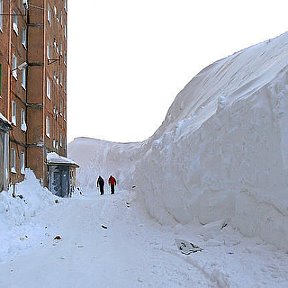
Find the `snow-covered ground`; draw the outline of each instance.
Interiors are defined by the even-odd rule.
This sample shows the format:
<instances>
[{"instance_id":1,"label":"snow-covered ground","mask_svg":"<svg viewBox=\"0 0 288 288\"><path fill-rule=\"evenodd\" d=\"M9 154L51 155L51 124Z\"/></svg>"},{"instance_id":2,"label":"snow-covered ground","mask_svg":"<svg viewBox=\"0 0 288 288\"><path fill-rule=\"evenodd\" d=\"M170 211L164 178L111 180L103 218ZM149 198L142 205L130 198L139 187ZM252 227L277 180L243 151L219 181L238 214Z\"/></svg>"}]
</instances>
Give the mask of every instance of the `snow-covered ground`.
<instances>
[{"instance_id":1,"label":"snow-covered ground","mask_svg":"<svg viewBox=\"0 0 288 288\"><path fill-rule=\"evenodd\" d=\"M59 199L41 187L31 172L27 170L26 181L16 186L16 197L12 197L12 191L0 193L0 287L198 287L288 287L288 152L288 32L274 39L258 44L215 62L195 76L177 96L160 128L146 141L134 143L116 143L79 137L69 144L69 157L79 164L78 179L79 191L70 199ZM187 241L198 246L204 250L186 255L182 254L176 244L176 239ZM114 175L118 181L115 195L110 195L107 183L108 175ZM96 180L100 174L106 181L105 194L101 197L96 188Z\"/></svg>"},{"instance_id":2,"label":"snow-covered ground","mask_svg":"<svg viewBox=\"0 0 288 288\"><path fill-rule=\"evenodd\" d=\"M254 287L287 287L288 277L287 254L256 238L248 239L219 221L205 226L193 224L169 226L159 224L147 215L143 209L135 191L117 190L115 195L105 194L101 197L95 188L81 195L75 195L70 199L61 199L50 196L41 197L46 206L27 210L25 206L39 201L37 191L21 199L7 195L8 213L17 207L19 215L24 211L33 211L33 215L24 215L21 223L15 218L16 226L11 229L5 229L6 239L1 236L0 287L22 288L43 287L126 287ZM175 239L185 240L201 247L202 251L186 255L182 254L175 243ZM28 192L27 188L17 187L18 192ZM53 238L60 236L59 240ZM56 198L60 203L55 203Z\"/></svg>"}]
</instances>

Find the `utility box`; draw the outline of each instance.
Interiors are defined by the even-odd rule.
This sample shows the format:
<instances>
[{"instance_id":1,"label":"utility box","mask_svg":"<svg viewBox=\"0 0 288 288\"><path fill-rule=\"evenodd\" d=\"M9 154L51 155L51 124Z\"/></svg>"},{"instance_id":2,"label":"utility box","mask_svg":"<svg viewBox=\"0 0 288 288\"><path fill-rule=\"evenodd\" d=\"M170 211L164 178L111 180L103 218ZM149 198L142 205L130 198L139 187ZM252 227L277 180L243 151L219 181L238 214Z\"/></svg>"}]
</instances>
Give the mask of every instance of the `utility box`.
<instances>
[{"instance_id":1,"label":"utility box","mask_svg":"<svg viewBox=\"0 0 288 288\"><path fill-rule=\"evenodd\" d=\"M72 160L61 156L54 152L52 152L47 154L48 177L48 189L55 195L62 197L71 197L76 187L76 168L79 168L79 165Z\"/></svg>"}]
</instances>

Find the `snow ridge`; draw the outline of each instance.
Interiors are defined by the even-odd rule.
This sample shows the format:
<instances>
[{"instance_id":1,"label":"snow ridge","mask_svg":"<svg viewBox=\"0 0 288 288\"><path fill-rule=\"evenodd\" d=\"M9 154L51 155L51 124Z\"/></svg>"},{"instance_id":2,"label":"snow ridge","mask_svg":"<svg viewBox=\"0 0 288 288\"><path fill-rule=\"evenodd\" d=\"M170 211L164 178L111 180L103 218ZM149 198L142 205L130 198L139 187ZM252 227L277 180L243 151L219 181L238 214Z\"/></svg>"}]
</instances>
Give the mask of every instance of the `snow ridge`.
<instances>
[{"instance_id":1,"label":"snow ridge","mask_svg":"<svg viewBox=\"0 0 288 288\"><path fill-rule=\"evenodd\" d=\"M287 64L288 54L288 32L276 38L242 50L207 67L194 77L178 95L169 109L164 121L157 131L146 141L139 143L108 143L97 140L78 138L68 145L70 157L80 164L79 184L84 187L91 186L98 173L109 174L113 168L123 186L130 187L135 184L135 189L149 213L161 223L190 223L196 220L204 225L221 219L245 235L252 237L256 236L283 249L288 249L288 228L287 224L288 208L287 188L288 184L288 115L288 68Z\"/></svg>"}]
</instances>

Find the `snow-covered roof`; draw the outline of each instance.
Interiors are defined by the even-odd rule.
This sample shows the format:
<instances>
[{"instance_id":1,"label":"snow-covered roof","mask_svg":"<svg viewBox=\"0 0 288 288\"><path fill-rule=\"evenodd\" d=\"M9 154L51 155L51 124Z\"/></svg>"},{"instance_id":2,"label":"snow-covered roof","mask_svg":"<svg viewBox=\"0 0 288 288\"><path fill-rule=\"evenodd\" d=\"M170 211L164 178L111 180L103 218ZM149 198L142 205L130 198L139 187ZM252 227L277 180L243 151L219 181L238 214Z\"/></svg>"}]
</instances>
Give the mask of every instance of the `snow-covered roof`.
<instances>
[{"instance_id":1,"label":"snow-covered roof","mask_svg":"<svg viewBox=\"0 0 288 288\"><path fill-rule=\"evenodd\" d=\"M74 161L70 159L59 155L55 152L51 152L47 154L47 164L50 165L54 164L63 165L75 166L79 167L79 165Z\"/></svg>"},{"instance_id":2,"label":"snow-covered roof","mask_svg":"<svg viewBox=\"0 0 288 288\"><path fill-rule=\"evenodd\" d=\"M5 122L7 124L11 125L11 122L7 120L7 119L1 112L0 115L0 121Z\"/></svg>"}]
</instances>

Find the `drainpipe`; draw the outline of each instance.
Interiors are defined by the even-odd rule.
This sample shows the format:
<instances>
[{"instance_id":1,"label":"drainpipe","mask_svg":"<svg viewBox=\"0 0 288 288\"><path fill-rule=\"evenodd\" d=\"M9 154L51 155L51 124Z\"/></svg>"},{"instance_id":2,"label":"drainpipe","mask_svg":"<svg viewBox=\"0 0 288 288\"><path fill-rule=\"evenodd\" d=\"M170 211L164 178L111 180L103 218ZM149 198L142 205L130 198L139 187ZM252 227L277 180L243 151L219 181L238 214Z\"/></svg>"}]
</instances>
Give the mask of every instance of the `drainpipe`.
<instances>
[{"instance_id":1,"label":"drainpipe","mask_svg":"<svg viewBox=\"0 0 288 288\"><path fill-rule=\"evenodd\" d=\"M7 70L8 75L7 80L8 78L8 86L7 105L7 118L9 122L11 118L10 111L11 100L12 88L12 78L11 80L12 75L11 71L12 69L11 65L12 53L12 5L10 0L9 2L9 14L8 29L9 33L8 40L8 57L7 61L8 71ZM10 169L11 171L10 164L10 152L11 148L10 141L10 135L11 131L8 132L9 137L8 146L8 153L7 157L8 161L7 160L8 170L8 182L10 185L11 180Z\"/></svg>"},{"instance_id":2,"label":"drainpipe","mask_svg":"<svg viewBox=\"0 0 288 288\"><path fill-rule=\"evenodd\" d=\"M26 82L25 101L25 118L26 128L27 128L25 132L25 168L29 167L28 166L28 159L27 161L28 155L28 134L27 129L29 128L27 124L28 122L28 86L29 70L28 51L29 32L30 16L30 12L28 7L25 7L26 11L26 35L26 63L28 63L27 69L26 72Z\"/></svg>"}]
</instances>

